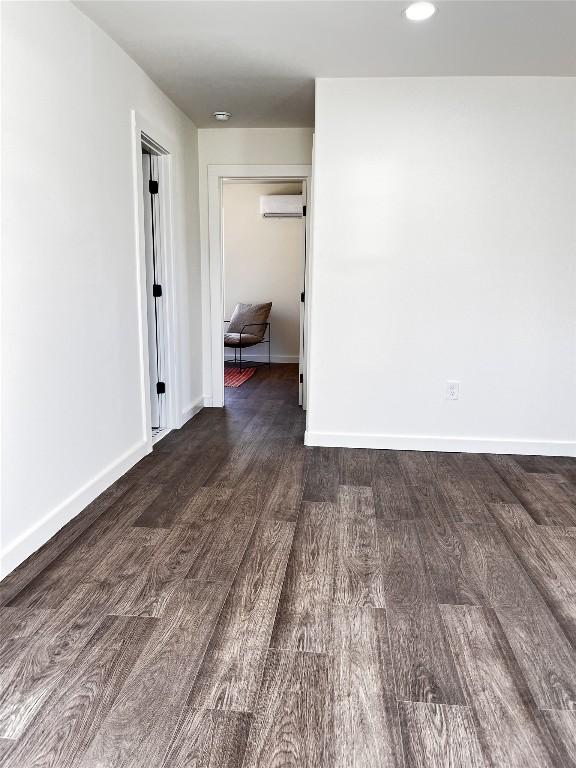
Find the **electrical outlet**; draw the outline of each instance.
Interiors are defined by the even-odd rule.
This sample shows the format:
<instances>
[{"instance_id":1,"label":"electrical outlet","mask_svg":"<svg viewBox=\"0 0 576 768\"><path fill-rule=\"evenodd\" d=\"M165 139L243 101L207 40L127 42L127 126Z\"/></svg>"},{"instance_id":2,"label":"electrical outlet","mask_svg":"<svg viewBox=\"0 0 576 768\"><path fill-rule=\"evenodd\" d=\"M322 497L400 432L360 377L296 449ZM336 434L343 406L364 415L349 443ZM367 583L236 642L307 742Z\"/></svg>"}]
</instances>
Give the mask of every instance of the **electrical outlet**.
<instances>
[{"instance_id":1,"label":"electrical outlet","mask_svg":"<svg viewBox=\"0 0 576 768\"><path fill-rule=\"evenodd\" d=\"M459 381L446 381L446 400L459 400Z\"/></svg>"}]
</instances>

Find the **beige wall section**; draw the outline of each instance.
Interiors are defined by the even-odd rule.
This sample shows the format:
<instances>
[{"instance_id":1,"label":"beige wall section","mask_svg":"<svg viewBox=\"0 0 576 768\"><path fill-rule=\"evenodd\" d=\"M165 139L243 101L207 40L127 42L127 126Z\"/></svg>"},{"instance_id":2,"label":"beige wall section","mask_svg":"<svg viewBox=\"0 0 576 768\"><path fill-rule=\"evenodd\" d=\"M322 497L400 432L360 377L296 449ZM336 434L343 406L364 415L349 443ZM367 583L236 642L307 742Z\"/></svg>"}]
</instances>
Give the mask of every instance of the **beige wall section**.
<instances>
[{"instance_id":1,"label":"beige wall section","mask_svg":"<svg viewBox=\"0 0 576 768\"><path fill-rule=\"evenodd\" d=\"M311 163L313 129L309 128L214 128L214 129L198 129L200 164L201 168L211 164L307 164ZM207 178L201 174L201 180Z\"/></svg>"},{"instance_id":2,"label":"beige wall section","mask_svg":"<svg viewBox=\"0 0 576 768\"><path fill-rule=\"evenodd\" d=\"M304 219L263 218L260 213L260 197L264 195L285 194L301 194L302 183L229 183L224 184L223 203L224 296L225 316L228 320L237 302L258 303L272 301L271 324L271 354L274 362L297 362L299 353L299 303L304 264ZM250 350L249 357L256 360L268 355L267 345L261 345ZM232 350L227 350L227 357L234 356Z\"/></svg>"},{"instance_id":3,"label":"beige wall section","mask_svg":"<svg viewBox=\"0 0 576 768\"><path fill-rule=\"evenodd\" d=\"M205 395L211 392L210 377L211 363L209 329L209 309L210 305L209 282L208 207L208 166L229 164L270 165L276 164L309 165L312 161L312 152L313 130L309 128L220 128L198 130L200 236L202 260L202 289L204 314L203 333L203 378Z\"/></svg>"}]
</instances>

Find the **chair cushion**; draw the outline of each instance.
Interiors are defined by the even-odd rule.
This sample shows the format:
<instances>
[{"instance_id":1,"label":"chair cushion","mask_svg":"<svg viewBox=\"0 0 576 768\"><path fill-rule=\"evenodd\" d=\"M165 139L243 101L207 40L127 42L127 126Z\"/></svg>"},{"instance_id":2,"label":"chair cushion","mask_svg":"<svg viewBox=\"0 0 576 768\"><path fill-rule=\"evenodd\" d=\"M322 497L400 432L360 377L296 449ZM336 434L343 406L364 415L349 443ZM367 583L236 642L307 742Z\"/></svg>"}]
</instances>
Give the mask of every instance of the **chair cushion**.
<instances>
[{"instance_id":1,"label":"chair cushion","mask_svg":"<svg viewBox=\"0 0 576 768\"><path fill-rule=\"evenodd\" d=\"M252 334L242 333L242 339L240 344L240 333L224 333L224 345L228 347L248 347L259 343L263 340L261 338Z\"/></svg>"},{"instance_id":2,"label":"chair cushion","mask_svg":"<svg viewBox=\"0 0 576 768\"><path fill-rule=\"evenodd\" d=\"M246 325L253 323L266 323L272 306L272 302L258 304L248 304L238 303L232 315L227 331L232 334L239 334ZM266 329L264 324L260 326L253 326L246 328L246 332L263 339Z\"/></svg>"}]
</instances>

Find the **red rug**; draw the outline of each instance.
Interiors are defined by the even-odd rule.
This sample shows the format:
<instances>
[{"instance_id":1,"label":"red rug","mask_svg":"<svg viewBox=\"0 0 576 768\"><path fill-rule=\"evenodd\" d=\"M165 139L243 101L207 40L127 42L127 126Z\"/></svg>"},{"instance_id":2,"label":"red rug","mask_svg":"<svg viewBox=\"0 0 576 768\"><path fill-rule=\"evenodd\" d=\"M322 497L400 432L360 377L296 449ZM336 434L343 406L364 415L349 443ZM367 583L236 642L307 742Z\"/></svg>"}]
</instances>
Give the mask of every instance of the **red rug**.
<instances>
[{"instance_id":1,"label":"red rug","mask_svg":"<svg viewBox=\"0 0 576 768\"><path fill-rule=\"evenodd\" d=\"M225 368L224 373L224 383L225 387L239 387L254 375L256 368L248 368L240 370L235 368Z\"/></svg>"}]
</instances>

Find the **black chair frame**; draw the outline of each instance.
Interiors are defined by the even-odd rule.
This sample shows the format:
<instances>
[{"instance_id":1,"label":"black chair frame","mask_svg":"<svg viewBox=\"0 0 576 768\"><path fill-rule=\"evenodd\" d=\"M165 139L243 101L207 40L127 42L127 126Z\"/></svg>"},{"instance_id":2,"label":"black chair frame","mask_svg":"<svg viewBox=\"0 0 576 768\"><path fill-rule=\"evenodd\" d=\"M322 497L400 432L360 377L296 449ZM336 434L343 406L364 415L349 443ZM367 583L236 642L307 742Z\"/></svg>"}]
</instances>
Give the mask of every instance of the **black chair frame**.
<instances>
[{"instance_id":1,"label":"black chair frame","mask_svg":"<svg viewBox=\"0 0 576 768\"><path fill-rule=\"evenodd\" d=\"M242 336L246 328L255 327L264 327L264 334L262 340L250 345L250 347L260 344L268 344L268 367L271 368L271 342L270 321L263 323L252 323L243 325L239 335L239 346L234 345L227 348L234 348L234 361L233 366L242 370L243 364L252 367L267 364L248 360L243 360L242 355ZM232 360L224 362L232 365ZM224 323L230 323L230 320L225 320Z\"/></svg>"}]
</instances>

